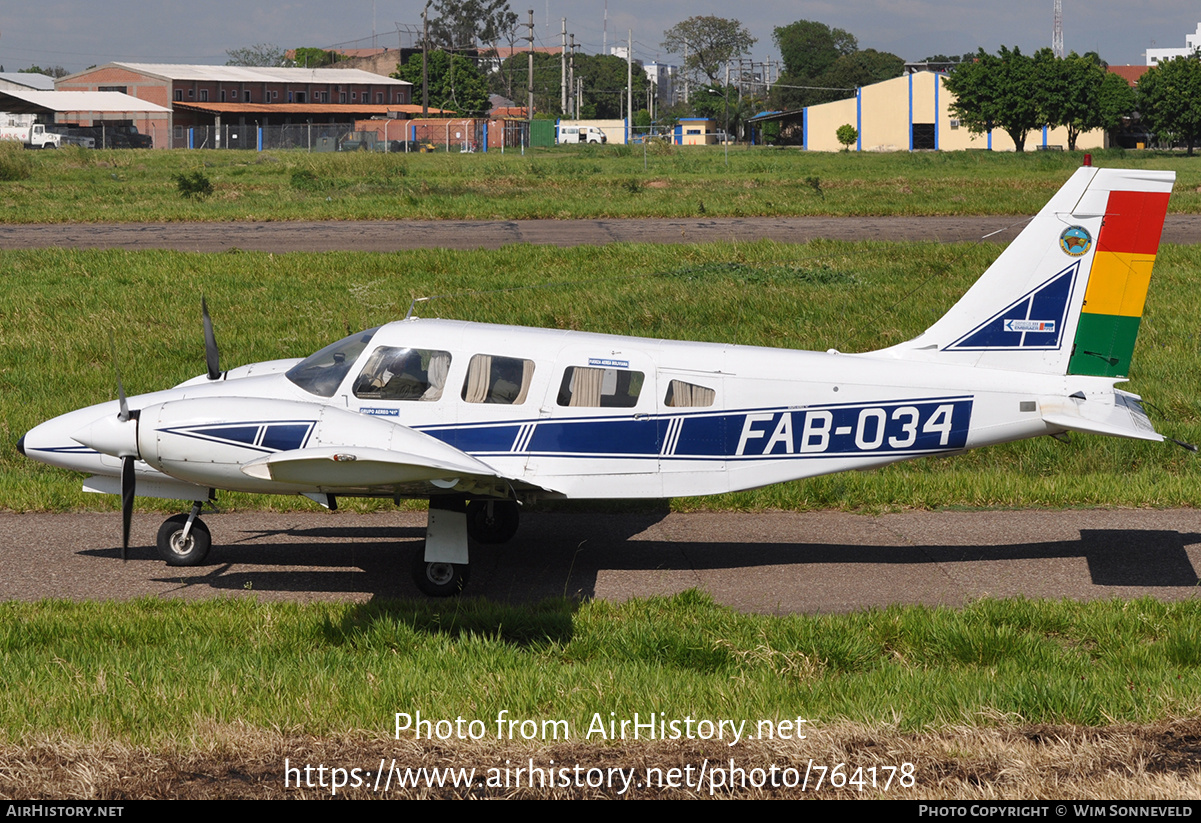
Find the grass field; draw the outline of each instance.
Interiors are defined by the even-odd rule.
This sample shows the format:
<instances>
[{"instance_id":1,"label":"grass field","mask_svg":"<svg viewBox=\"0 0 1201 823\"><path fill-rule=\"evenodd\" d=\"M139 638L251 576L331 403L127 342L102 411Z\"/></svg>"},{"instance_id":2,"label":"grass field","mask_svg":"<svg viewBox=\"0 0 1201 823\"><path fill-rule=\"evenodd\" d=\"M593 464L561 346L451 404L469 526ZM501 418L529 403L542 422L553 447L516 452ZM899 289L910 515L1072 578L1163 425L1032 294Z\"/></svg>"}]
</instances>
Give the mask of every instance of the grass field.
<instances>
[{"instance_id":1,"label":"grass field","mask_svg":"<svg viewBox=\"0 0 1201 823\"><path fill-rule=\"evenodd\" d=\"M1201 698L1198 603L983 601L963 610L902 607L831 617L740 615L692 591L673 598L617 604L560 600L524 608L484 602L285 605L252 601L0 604L0 797L298 796L282 784L284 758L370 768L386 755L416 764L495 764L530 753L489 743L390 741L395 711L491 722L502 708L518 719L564 721L573 730L636 712L756 722L806 718L815 728L806 744L625 745L579 737L536 752L561 762L676 766L735 756L759 764L917 765L913 792L867 792L866 797L1195 797L1201 786L1195 759ZM26 461L14 450L17 437L42 419L116 396L110 335L130 394L163 388L203 371L200 294L212 308L225 366L309 353L346 333L403 316L416 295L459 294L420 307L425 316L822 350L863 351L910 339L947 309L1001 250L996 244L761 243L694 246L511 247L494 252L413 251L402 254L221 254L52 250L0 251L0 506L21 512L117 507L116 499L81 493L77 476ZM734 151L727 173L719 151L677 151L649 156L610 148L528 155L314 156L287 153L83 152L8 153L0 173L0 221L238 220L739 214L1033 214L1079 163L1076 155L815 155L763 149ZM1196 506L1197 457L1176 447L1076 435L1069 444L1046 439L728 496L674 501L676 508L885 510L912 507ZM1200 249L1167 246L1159 254L1128 387L1144 396L1162 433L1201 442ZM1099 157L1101 164L1177 169L1173 211L1199 211L1197 160L1133 152ZM200 202L182 198L170 175L197 170L211 178L216 192ZM241 508L313 506L303 500L229 495L222 504ZM818 796L866 796L849 788Z\"/></svg>"},{"instance_id":2,"label":"grass field","mask_svg":"<svg viewBox=\"0 0 1201 823\"><path fill-rule=\"evenodd\" d=\"M838 617L739 615L692 591L678 596L623 603L553 601L514 608L480 601L305 605L256 603L249 598L194 604L174 602L0 604L0 796L25 798L260 797L698 797L954 798L986 800L1052 798L1194 798L1200 784L1194 760L1201 664L1195 638L1201 623L1201 604L1146 600L1089 604L986 600L961 610L897 607ZM476 770L470 785L445 783L445 770ZM305 765L314 767L309 785L297 786ZM377 784L376 768L398 779ZM332 790L334 768L342 770L342 785Z\"/></svg>"},{"instance_id":3,"label":"grass field","mask_svg":"<svg viewBox=\"0 0 1201 823\"><path fill-rule=\"evenodd\" d=\"M1097 725L1193 714L1201 707L1201 651L1195 641L1201 622L1201 603L981 601L962 610L898 607L843 616L770 616L738 614L693 591L681 595L623 603L552 601L522 608L475 600L355 604L270 604L241 599L192 604L148 599L127 603L0 603L0 740L24 743L57 731L85 740L119 739L138 744L175 743L201 733L203 724L298 728L319 736L354 729L392 734L397 710L434 718L484 719L496 741L495 719L503 709L518 721L534 717L566 721L571 734L555 738L612 743L610 732L586 734L596 714L666 713L669 717L842 720L912 732L952 724L1012 721Z\"/></svg>"},{"instance_id":4,"label":"grass field","mask_svg":"<svg viewBox=\"0 0 1201 823\"><path fill-rule=\"evenodd\" d=\"M75 148L37 152L0 150L0 223L329 220L422 218L479 219L821 215L1034 214L1082 161L1083 153L1039 152L1022 155L981 152L858 154L833 154L764 147L738 147L731 151L728 169L720 147L663 147L644 158L637 146L566 146L522 153L381 155L371 154L310 154L300 151L92 151ZM1201 160L1177 154L1113 150L1094 154L1097 165L1176 170L1179 177L1170 209L1182 213L1201 213ZM199 199L182 196L176 177L198 173L210 182L214 193Z\"/></svg>"}]
</instances>

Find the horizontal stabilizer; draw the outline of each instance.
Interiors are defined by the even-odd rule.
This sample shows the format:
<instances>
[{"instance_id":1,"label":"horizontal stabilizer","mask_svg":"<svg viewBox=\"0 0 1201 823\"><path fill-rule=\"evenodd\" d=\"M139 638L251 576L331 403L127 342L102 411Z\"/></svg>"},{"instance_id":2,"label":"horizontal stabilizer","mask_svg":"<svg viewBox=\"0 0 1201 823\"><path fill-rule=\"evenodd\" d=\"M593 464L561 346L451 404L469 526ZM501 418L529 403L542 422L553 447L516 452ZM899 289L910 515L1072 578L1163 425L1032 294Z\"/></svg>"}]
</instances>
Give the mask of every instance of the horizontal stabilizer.
<instances>
[{"instance_id":1,"label":"horizontal stabilizer","mask_svg":"<svg viewBox=\"0 0 1201 823\"><path fill-rule=\"evenodd\" d=\"M1057 398L1053 401L1044 400L1041 404L1043 420L1050 426L1071 431L1160 442L1165 438L1156 432L1137 395L1114 389L1112 405L1096 399L1075 400L1071 398Z\"/></svg>"}]
</instances>

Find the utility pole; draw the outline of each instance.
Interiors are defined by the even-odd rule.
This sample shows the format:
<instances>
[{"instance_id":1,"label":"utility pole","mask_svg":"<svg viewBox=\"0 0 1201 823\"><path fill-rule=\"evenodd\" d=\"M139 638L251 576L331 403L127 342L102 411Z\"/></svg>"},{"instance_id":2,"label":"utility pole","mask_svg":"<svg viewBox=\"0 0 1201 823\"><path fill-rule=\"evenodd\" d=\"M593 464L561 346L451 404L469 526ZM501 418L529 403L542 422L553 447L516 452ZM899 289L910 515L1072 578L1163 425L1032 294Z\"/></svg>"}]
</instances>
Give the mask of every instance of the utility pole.
<instances>
[{"instance_id":1,"label":"utility pole","mask_svg":"<svg viewBox=\"0 0 1201 823\"><path fill-rule=\"evenodd\" d=\"M423 109L422 114L423 118L428 118L428 11L434 0L428 0L422 12L423 24L423 33L422 50L423 58L422 63Z\"/></svg>"},{"instance_id":2,"label":"utility pole","mask_svg":"<svg viewBox=\"0 0 1201 823\"><path fill-rule=\"evenodd\" d=\"M627 133L633 128L632 115L632 29L628 29L627 57L627 110L626 114L627 122Z\"/></svg>"},{"instance_id":3,"label":"utility pole","mask_svg":"<svg viewBox=\"0 0 1201 823\"><path fill-rule=\"evenodd\" d=\"M569 102L569 117L575 119L574 112L578 111L578 102L573 99L575 95L574 58L575 48L574 33L570 33L570 52L568 72Z\"/></svg>"},{"instance_id":4,"label":"utility pole","mask_svg":"<svg viewBox=\"0 0 1201 823\"><path fill-rule=\"evenodd\" d=\"M528 54L528 97L527 120L532 124L534 115L534 10L528 10L528 27L529 31L528 36L529 49Z\"/></svg>"},{"instance_id":5,"label":"utility pole","mask_svg":"<svg viewBox=\"0 0 1201 823\"><path fill-rule=\"evenodd\" d=\"M561 19L562 30L561 33L561 111L565 116L567 112L568 100L567 71L567 36L566 17Z\"/></svg>"},{"instance_id":6,"label":"utility pole","mask_svg":"<svg viewBox=\"0 0 1201 823\"><path fill-rule=\"evenodd\" d=\"M1053 11L1053 27L1052 50L1055 57L1060 58L1064 58L1063 25L1062 0L1054 0Z\"/></svg>"}]
</instances>

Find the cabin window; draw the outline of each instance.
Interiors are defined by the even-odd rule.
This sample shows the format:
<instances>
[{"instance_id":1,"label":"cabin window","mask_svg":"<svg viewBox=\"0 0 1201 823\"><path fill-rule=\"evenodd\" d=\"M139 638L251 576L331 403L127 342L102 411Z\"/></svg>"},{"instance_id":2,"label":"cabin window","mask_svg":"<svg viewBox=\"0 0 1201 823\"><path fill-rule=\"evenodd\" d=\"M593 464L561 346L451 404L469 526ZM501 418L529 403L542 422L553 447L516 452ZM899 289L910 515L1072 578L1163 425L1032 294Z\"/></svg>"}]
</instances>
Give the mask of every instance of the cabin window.
<instances>
[{"instance_id":1,"label":"cabin window","mask_svg":"<svg viewBox=\"0 0 1201 823\"><path fill-rule=\"evenodd\" d=\"M674 379L669 382L663 405L670 407L708 407L714 404L716 390Z\"/></svg>"},{"instance_id":2,"label":"cabin window","mask_svg":"<svg viewBox=\"0 0 1201 823\"><path fill-rule=\"evenodd\" d=\"M332 397L353 365L369 343L378 328L377 327L346 338L328 346L307 358L286 372L286 377L297 386L310 393L324 397Z\"/></svg>"},{"instance_id":3,"label":"cabin window","mask_svg":"<svg viewBox=\"0 0 1201 823\"><path fill-rule=\"evenodd\" d=\"M471 358L462 392L462 400L471 403L522 405L527 397L535 366L534 361L500 356L477 354Z\"/></svg>"},{"instance_id":4,"label":"cabin window","mask_svg":"<svg viewBox=\"0 0 1201 823\"><path fill-rule=\"evenodd\" d=\"M635 406L644 382L644 373L624 369L585 367L568 367L565 372L558 396L558 405L570 407L596 407L629 408Z\"/></svg>"},{"instance_id":5,"label":"cabin window","mask_svg":"<svg viewBox=\"0 0 1201 823\"><path fill-rule=\"evenodd\" d=\"M372 354L354 384L355 397L367 399L435 401L441 399L447 378L451 361L450 352L396 347L379 347Z\"/></svg>"}]
</instances>

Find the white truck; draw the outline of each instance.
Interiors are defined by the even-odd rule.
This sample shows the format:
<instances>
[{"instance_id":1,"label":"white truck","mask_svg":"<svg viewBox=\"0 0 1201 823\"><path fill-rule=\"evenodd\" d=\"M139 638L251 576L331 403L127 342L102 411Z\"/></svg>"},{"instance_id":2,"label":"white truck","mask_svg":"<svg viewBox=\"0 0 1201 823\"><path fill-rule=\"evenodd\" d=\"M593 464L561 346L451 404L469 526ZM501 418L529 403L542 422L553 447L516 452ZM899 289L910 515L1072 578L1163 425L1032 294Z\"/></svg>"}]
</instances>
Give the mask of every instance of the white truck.
<instances>
[{"instance_id":1,"label":"white truck","mask_svg":"<svg viewBox=\"0 0 1201 823\"><path fill-rule=\"evenodd\" d=\"M572 143L607 143L607 137L601 129L595 126L585 125L559 125L558 130L558 140L559 144Z\"/></svg>"},{"instance_id":2,"label":"white truck","mask_svg":"<svg viewBox=\"0 0 1201 823\"><path fill-rule=\"evenodd\" d=\"M62 145L60 135L47 132L43 124L32 123L25 125L0 125L0 140L13 141L19 141L27 148L58 148Z\"/></svg>"}]
</instances>

